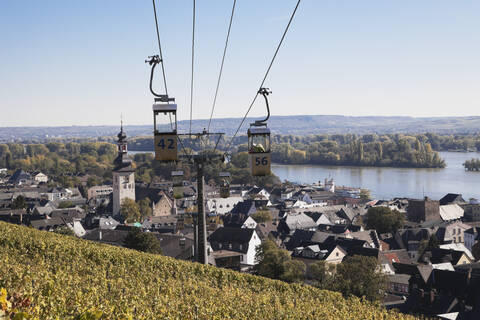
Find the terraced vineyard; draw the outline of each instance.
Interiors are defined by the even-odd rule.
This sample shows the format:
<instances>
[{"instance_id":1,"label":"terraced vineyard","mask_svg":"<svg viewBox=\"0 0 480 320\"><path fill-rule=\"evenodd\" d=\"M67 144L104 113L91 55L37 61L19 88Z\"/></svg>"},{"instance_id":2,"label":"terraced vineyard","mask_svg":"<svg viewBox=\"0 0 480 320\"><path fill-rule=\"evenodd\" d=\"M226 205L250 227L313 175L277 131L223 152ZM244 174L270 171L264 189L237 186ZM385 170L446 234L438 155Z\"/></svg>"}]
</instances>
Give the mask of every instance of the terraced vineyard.
<instances>
[{"instance_id":1,"label":"terraced vineyard","mask_svg":"<svg viewBox=\"0 0 480 320\"><path fill-rule=\"evenodd\" d=\"M332 319L414 319L411 317L389 312L355 298L344 300L340 294L316 289L308 286L290 285L281 282L168 258L95 243L0 222L0 311L0 315L21 311L35 319ZM18 319L24 319L18 314Z\"/></svg>"}]
</instances>

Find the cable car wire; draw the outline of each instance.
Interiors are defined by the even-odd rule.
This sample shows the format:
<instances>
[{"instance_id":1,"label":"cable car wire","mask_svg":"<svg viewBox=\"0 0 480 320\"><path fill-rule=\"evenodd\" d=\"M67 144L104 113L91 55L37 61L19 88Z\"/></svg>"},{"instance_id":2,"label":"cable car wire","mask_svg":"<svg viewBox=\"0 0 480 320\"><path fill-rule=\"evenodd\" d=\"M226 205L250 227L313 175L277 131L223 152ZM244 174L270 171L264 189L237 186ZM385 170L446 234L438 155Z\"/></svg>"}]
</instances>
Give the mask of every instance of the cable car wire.
<instances>
[{"instance_id":1,"label":"cable car wire","mask_svg":"<svg viewBox=\"0 0 480 320\"><path fill-rule=\"evenodd\" d=\"M219 88L223 71L224 64L228 45L233 20L235 11L236 3L237 0L233 0L233 4L227 34L222 58L221 65L217 82L216 89L213 102L212 107L211 113L207 129L207 131L209 131L216 104Z\"/></svg>"},{"instance_id":2,"label":"cable car wire","mask_svg":"<svg viewBox=\"0 0 480 320\"><path fill-rule=\"evenodd\" d=\"M190 99L190 116L189 131L189 135L191 135L192 129L192 124L193 104L194 82L194 70L195 48L195 33L196 11L196 0L193 0L193 11L192 32L192 43L191 68L191 78Z\"/></svg>"},{"instance_id":3,"label":"cable car wire","mask_svg":"<svg viewBox=\"0 0 480 320\"><path fill-rule=\"evenodd\" d=\"M247 111L245 115L241 121L235 133L230 140L225 152L229 151L232 145L234 139L238 133L247 117L250 111L253 106L259 95L260 89L263 88L265 82L271 69L279 51L281 47L295 15L300 4L302 0L298 0L298 1L287 25L279 43L272 59L260 85Z\"/></svg>"},{"instance_id":4,"label":"cable car wire","mask_svg":"<svg viewBox=\"0 0 480 320\"><path fill-rule=\"evenodd\" d=\"M157 39L159 50L160 64L161 62L162 72L163 78L165 91L165 95L168 96L168 90L166 76L165 68L164 63L160 37L159 30L157 14L155 0L152 0L155 22L156 29ZM173 130L173 125L171 115L169 114L170 125ZM152 85L153 71L152 69L152 72L150 82L150 86Z\"/></svg>"},{"instance_id":5,"label":"cable car wire","mask_svg":"<svg viewBox=\"0 0 480 320\"><path fill-rule=\"evenodd\" d=\"M158 43L160 60L162 68L163 79L164 81L165 93L168 97L168 91L167 86L166 75L165 70L163 57L160 38L158 22L156 9L155 0L152 0L154 12L155 21L156 27L156 31Z\"/></svg>"}]
</instances>

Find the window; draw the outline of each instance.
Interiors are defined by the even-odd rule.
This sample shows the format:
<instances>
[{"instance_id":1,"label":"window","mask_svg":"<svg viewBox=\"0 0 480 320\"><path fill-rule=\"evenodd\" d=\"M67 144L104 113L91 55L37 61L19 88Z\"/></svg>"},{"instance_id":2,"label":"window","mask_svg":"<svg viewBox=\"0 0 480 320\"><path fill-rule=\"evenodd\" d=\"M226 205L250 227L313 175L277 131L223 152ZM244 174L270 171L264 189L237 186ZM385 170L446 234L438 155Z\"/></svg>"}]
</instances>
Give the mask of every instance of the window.
<instances>
[{"instance_id":1,"label":"window","mask_svg":"<svg viewBox=\"0 0 480 320\"><path fill-rule=\"evenodd\" d=\"M239 250L243 250L243 245L241 243L239 246Z\"/></svg>"},{"instance_id":2,"label":"window","mask_svg":"<svg viewBox=\"0 0 480 320\"><path fill-rule=\"evenodd\" d=\"M243 262L243 255L240 256L240 261Z\"/></svg>"},{"instance_id":3,"label":"window","mask_svg":"<svg viewBox=\"0 0 480 320\"><path fill-rule=\"evenodd\" d=\"M339 255L338 251L337 253L336 251L336 257L340 256Z\"/></svg>"},{"instance_id":4,"label":"window","mask_svg":"<svg viewBox=\"0 0 480 320\"><path fill-rule=\"evenodd\" d=\"M219 243L219 249L222 249L222 243Z\"/></svg>"},{"instance_id":5,"label":"window","mask_svg":"<svg viewBox=\"0 0 480 320\"><path fill-rule=\"evenodd\" d=\"M230 242L229 247L230 251L232 248L232 244Z\"/></svg>"},{"instance_id":6,"label":"window","mask_svg":"<svg viewBox=\"0 0 480 320\"><path fill-rule=\"evenodd\" d=\"M453 237L453 242L456 243L456 237Z\"/></svg>"}]
</instances>

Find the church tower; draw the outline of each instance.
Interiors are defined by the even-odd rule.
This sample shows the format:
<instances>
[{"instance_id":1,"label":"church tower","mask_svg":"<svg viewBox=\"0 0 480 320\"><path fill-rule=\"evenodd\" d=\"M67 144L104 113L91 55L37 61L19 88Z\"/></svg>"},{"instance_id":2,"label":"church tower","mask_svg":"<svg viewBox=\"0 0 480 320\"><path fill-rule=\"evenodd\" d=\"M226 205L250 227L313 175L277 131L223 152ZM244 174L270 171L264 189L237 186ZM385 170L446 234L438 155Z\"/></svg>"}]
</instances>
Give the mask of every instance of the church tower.
<instances>
[{"instance_id":1,"label":"church tower","mask_svg":"<svg viewBox=\"0 0 480 320\"><path fill-rule=\"evenodd\" d=\"M127 153L127 137L123 130L123 125L122 123L120 133L117 135L118 139L118 155L114 161L113 180L113 215L119 215L122 202L125 198L129 198L135 201L135 192L134 169L132 166L132 161Z\"/></svg>"}]
</instances>

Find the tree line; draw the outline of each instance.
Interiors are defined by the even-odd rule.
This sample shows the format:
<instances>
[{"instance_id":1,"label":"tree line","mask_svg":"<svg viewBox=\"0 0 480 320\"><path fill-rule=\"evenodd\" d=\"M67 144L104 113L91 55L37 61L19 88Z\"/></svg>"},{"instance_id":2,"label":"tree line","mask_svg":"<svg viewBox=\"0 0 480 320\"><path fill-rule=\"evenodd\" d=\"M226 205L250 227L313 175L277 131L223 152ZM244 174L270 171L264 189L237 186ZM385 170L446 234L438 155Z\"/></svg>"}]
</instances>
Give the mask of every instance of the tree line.
<instances>
[{"instance_id":1,"label":"tree line","mask_svg":"<svg viewBox=\"0 0 480 320\"><path fill-rule=\"evenodd\" d=\"M463 165L467 171L480 171L480 159L478 158L473 158L470 160L466 160L463 164Z\"/></svg>"},{"instance_id":2,"label":"tree line","mask_svg":"<svg viewBox=\"0 0 480 320\"><path fill-rule=\"evenodd\" d=\"M360 166L407 167L443 168L446 164L432 145L439 148L446 147L451 148L449 141L462 138L461 137L441 136L435 134L415 135L391 134L384 135L370 134L363 135L349 134L337 134L331 135L322 134L318 135L295 136L291 135L272 135L272 161L277 163L290 164L350 165ZM153 150L153 139L149 137L140 137L132 139L131 146L132 150ZM237 153L247 152L247 140L245 136L235 137L233 144ZM211 140L206 144L217 145L217 150L225 150L230 140L222 138L217 141ZM203 147L197 142L185 142L186 147L196 151ZM471 137L471 141L476 141Z\"/></svg>"},{"instance_id":3,"label":"tree line","mask_svg":"<svg viewBox=\"0 0 480 320\"><path fill-rule=\"evenodd\" d=\"M116 144L106 142L51 142L44 144L22 144L16 143L0 144L0 168L7 168L11 174L14 170L21 169L29 172L36 171L41 171L49 176L49 184L53 186L60 185L66 187L81 186L85 176L87 187L104 184L112 184L112 178L113 162L118 153ZM280 180L274 175L263 177L252 177L248 167L248 157L246 153L232 155L232 161L228 164L218 162L207 164L204 168L206 183L217 184L221 183L220 171L229 171L231 175L231 183L238 184L250 184L254 183L261 186L274 185L280 184ZM165 180L171 180L171 172L177 170L183 170L185 180L195 180L195 173L193 166L185 162L171 163L162 163L154 160L153 153L140 153L132 156L133 165L135 169L135 181L147 183ZM192 150L187 148L189 154Z\"/></svg>"}]
</instances>

